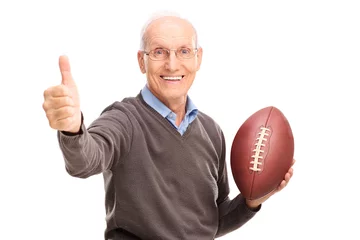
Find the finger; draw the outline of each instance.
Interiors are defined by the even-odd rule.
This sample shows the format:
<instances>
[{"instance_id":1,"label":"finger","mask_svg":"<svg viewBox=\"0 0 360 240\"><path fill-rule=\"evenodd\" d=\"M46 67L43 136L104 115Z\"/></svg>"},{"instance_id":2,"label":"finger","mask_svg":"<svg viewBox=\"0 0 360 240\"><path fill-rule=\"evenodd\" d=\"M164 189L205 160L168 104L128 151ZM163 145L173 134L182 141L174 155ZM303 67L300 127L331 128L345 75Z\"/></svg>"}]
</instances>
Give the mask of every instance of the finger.
<instances>
[{"instance_id":1,"label":"finger","mask_svg":"<svg viewBox=\"0 0 360 240\"><path fill-rule=\"evenodd\" d=\"M44 91L44 99L46 100L50 98L63 97L65 97L70 96L70 92L68 88L69 87L67 87L63 85L59 85L54 87L48 88L48 89Z\"/></svg>"},{"instance_id":2,"label":"finger","mask_svg":"<svg viewBox=\"0 0 360 240\"><path fill-rule=\"evenodd\" d=\"M289 181L291 178L291 174L290 173L286 173L284 180L287 182L289 182Z\"/></svg>"},{"instance_id":3,"label":"finger","mask_svg":"<svg viewBox=\"0 0 360 240\"><path fill-rule=\"evenodd\" d=\"M65 107L75 107L73 99L67 96L63 97L50 97L44 102L43 106L44 110L51 110L49 109L56 110Z\"/></svg>"},{"instance_id":4,"label":"finger","mask_svg":"<svg viewBox=\"0 0 360 240\"><path fill-rule=\"evenodd\" d=\"M293 168L290 168L288 172L290 175L291 178L293 176L293 172L294 172Z\"/></svg>"},{"instance_id":5,"label":"finger","mask_svg":"<svg viewBox=\"0 0 360 240\"><path fill-rule=\"evenodd\" d=\"M284 180L283 180L278 187L277 191L281 191L284 187L285 189L285 187L287 184L288 183Z\"/></svg>"},{"instance_id":6,"label":"finger","mask_svg":"<svg viewBox=\"0 0 360 240\"><path fill-rule=\"evenodd\" d=\"M58 109L52 109L48 110L46 114L47 114L48 119L52 122L54 122L62 120L68 118L73 117L75 113L75 109L74 107L70 107L66 106Z\"/></svg>"},{"instance_id":7,"label":"finger","mask_svg":"<svg viewBox=\"0 0 360 240\"><path fill-rule=\"evenodd\" d=\"M70 86L75 84L72 76L71 71L69 60L67 56L64 55L59 57L59 66L62 78L62 82L60 82L64 85Z\"/></svg>"},{"instance_id":8,"label":"finger","mask_svg":"<svg viewBox=\"0 0 360 240\"><path fill-rule=\"evenodd\" d=\"M69 117L67 118L66 118L59 120L54 121L50 123L50 126L54 129L56 129L62 131L67 131L67 130L71 125L73 121L73 118Z\"/></svg>"}]
</instances>

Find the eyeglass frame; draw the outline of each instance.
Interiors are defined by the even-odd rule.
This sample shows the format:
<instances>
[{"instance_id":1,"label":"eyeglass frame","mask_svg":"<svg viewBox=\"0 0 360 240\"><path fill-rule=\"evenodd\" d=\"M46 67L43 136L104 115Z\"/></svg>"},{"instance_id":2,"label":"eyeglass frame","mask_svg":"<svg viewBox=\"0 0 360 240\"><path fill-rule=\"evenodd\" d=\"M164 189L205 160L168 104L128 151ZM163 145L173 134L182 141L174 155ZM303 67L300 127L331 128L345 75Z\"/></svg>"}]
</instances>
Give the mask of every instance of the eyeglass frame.
<instances>
[{"instance_id":1,"label":"eyeglass frame","mask_svg":"<svg viewBox=\"0 0 360 240\"><path fill-rule=\"evenodd\" d=\"M194 50L194 55L188 58L184 58L178 57L177 52L178 50L183 48L185 47L181 47L177 49L158 48L153 49L148 52L147 53L144 49L143 53L148 56L149 56L150 59L154 61L163 61L169 58L170 56L170 52L173 51L174 51L176 57L180 60L192 59L196 54L198 50L198 48L187 48L193 50ZM161 49L166 51L167 53L167 57L163 59L153 59L150 55L151 52L157 49Z\"/></svg>"}]
</instances>

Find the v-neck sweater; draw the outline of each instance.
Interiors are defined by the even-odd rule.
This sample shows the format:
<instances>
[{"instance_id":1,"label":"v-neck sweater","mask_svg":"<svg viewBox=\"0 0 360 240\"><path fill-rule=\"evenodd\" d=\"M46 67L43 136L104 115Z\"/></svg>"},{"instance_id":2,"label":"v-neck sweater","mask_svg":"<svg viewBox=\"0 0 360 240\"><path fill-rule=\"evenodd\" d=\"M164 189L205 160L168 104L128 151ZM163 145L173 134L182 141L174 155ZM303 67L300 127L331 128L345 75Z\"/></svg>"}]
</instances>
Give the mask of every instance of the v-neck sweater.
<instances>
[{"instance_id":1,"label":"v-neck sweater","mask_svg":"<svg viewBox=\"0 0 360 240\"><path fill-rule=\"evenodd\" d=\"M92 122L88 128L82 122L80 134L70 136L58 131L59 146L62 151L67 172L72 176L82 178L87 178L93 175L102 173L104 178L106 221L105 239L183 239L210 240L228 233L240 227L253 217L257 211L253 211L246 206L245 200L240 193L236 198L229 200L229 187L226 163L226 147L224 135L220 127L211 117L200 111L196 118L182 135L165 119L145 102L139 93L136 97L130 97L113 103L104 109L98 118Z\"/></svg>"}]
</instances>

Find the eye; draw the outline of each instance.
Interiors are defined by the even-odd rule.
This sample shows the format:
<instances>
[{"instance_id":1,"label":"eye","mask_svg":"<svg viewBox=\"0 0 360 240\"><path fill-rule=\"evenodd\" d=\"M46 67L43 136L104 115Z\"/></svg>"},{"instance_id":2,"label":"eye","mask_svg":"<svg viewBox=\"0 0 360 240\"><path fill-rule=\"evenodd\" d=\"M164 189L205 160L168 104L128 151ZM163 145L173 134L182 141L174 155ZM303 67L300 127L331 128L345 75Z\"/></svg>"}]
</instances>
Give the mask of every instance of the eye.
<instances>
[{"instance_id":1,"label":"eye","mask_svg":"<svg viewBox=\"0 0 360 240\"><path fill-rule=\"evenodd\" d=\"M159 48L153 50L153 54L156 56L165 55L166 54L166 50Z\"/></svg>"},{"instance_id":2,"label":"eye","mask_svg":"<svg viewBox=\"0 0 360 240\"><path fill-rule=\"evenodd\" d=\"M183 55L187 55L191 54L191 49L187 48L181 48L178 50L179 54Z\"/></svg>"}]
</instances>

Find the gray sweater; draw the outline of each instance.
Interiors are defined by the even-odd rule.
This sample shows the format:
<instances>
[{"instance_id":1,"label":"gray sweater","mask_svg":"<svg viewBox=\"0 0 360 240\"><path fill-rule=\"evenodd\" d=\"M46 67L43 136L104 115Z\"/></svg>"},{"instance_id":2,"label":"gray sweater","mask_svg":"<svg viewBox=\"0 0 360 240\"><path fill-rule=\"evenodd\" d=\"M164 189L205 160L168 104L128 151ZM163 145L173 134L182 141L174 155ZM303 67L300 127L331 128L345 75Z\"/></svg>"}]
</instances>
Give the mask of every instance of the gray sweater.
<instances>
[{"instance_id":1,"label":"gray sweater","mask_svg":"<svg viewBox=\"0 0 360 240\"><path fill-rule=\"evenodd\" d=\"M210 240L230 232L240 227L253 217L256 212L247 208L244 198L240 194L231 201L228 196L229 192L228 178L225 157L225 139L219 126L208 116L200 111L198 115L183 135L179 134L172 125L145 102L140 95L132 98L127 98L120 102L116 102L105 108L101 115L87 129L82 122L80 133L75 135L58 132L59 143L64 157L66 169L71 176L83 178L102 173L104 178L105 189L106 221L105 239L155 239Z\"/></svg>"}]
</instances>

